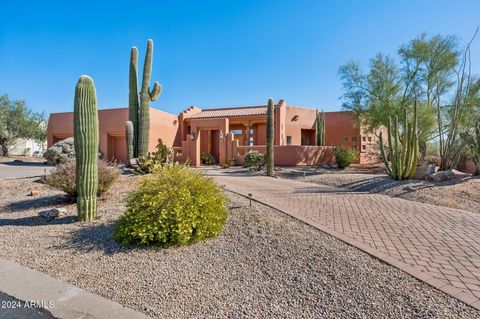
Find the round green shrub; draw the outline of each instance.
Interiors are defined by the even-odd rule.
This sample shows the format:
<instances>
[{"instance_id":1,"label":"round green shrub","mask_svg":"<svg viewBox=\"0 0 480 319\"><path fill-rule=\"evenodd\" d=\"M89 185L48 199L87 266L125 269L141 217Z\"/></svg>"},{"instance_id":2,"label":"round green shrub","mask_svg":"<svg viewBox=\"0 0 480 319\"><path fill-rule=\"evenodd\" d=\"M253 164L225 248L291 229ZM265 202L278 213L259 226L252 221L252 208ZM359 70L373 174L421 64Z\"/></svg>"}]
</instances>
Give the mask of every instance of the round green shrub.
<instances>
[{"instance_id":1,"label":"round green shrub","mask_svg":"<svg viewBox=\"0 0 480 319\"><path fill-rule=\"evenodd\" d=\"M250 150L249 152L245 154L244 159L244 167L247 167L258 171L262 169L265 164L265 159L264 154L257 152L259 151Z\"/></svg>"},{"instance_id":2,"label":"round green shrub","mask_svg":"<svg viewBox=\"0 0 480 319\"><path fill-rule=\"evenodd\" d=\"M124 245L156 245L165 246L191 243L205 238L217 236L221 231L227 219L227 198L211 178L204 176L201 172L182 165L169 164L156 170L154 174L143 179L138 190L131 194L127 200L127 211L119 220L116 226L114 238Z\"/></svg>"},{"instance_id":3,"label":"round green shrub","mask_svg":"<svg viewBox=\"0 0 480 319\"><path fill-rule=\"evenodd\" d=\"M201 159L202 163L207 165L211 165L215 164L215 159L213 155L207 152L205 152L201 154Z\"/></svg>"},{"instance_id":4,"label":"round green shrub","mask_svg":"<svg viewBox=\"0 0 480 319\"><path fill-rule=\"evenodd\" d=\"M358 159L358 151L351 149L340 147L335 147L333 151L336 161L336 163L339 169L343 169L349 166L355 161Z\"/></svg>"}]
</instances>

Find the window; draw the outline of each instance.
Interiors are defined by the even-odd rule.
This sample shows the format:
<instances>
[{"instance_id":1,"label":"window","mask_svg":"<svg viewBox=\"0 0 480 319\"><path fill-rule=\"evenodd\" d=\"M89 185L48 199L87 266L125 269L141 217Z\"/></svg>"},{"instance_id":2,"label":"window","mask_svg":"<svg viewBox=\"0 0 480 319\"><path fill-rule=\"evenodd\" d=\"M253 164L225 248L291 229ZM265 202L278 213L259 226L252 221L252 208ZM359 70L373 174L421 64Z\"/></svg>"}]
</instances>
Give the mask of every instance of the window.
<instances>
[{"instance_id":1,"label":"window","mask_svg":"<svg viewBox=\"0 0 480 319\"><path fill-rule=\"evenodd\" d=\"M349 138L348 137L344 137L343 140L344 142L348 142Z\"/></svg>"},{"instance_id":2,"label":"window","mask_svg":"<svg viewBox=\"0 0 480 319\"><path fill-rule=\"evenodd\" d=\"M366 137L364 135L362 138L363 143L364 142L366 142Z\"/></svg>"},{"instance_id":3,"label":"window","mask_svg":"<svg viewBox=\"0 0 480 319\"><path fill-rule=\"evenodd\" d=\"M287 142L287 145L292 145L292 137L291 136L287 136L286 138Z\"/></svg>"},{"instance_id":4,"label":"window","mask_svg":"<svg viewBox=\"0 0 480 319\"><path fill-rule=\"evenodd\" d=\"M254 134L254 129L250 129L249 133L252 134Z\"/></svg>"},{"instance_id":5,"label":"window","mask_svg":"<svg viewBox=\"0 0 480 319\"><path fill-rule=\"evenodd\" d=\"M369 136L368 139L369 142L372 142L372 137Z\"/></svg>"},{"instance_id":6,"label":"window","mask_svg":"<svg viewBox=\"0 0 480 319\"><path fill-rule=\"evenodd\" d=\"M366 145L362 145L362 150L366 150Z\"/></svg>"},{"instance_id":7,"label":"window","mask_svg":"<svg viewBox=\"0 0 480 319\"><path fill-rule=\"evenodd\" d=\"M252 146L254 145L254 139L255 138L251 137L249 139L249 145Z\"/></svg>"},{"instance_id":8,"label":"window","mask_svg":"<svg viewBox=\"0 0 480 319\"><path fill-rule=\"evenodd\" d=\"M234 135L242 135L243 133L244 132L240 129L235 129L237 130L230 130L230 134L231 133Z\"/></svg>"},{"instance_id":9,"label":"window","mask_svg":"<svg viewBox=\"0 0 480 319\"><path fill-rule=\"evenodd\" d=\"M356 142L357 141L357 137L352 137L352 142Z\"/></svg>"}]
</instances>

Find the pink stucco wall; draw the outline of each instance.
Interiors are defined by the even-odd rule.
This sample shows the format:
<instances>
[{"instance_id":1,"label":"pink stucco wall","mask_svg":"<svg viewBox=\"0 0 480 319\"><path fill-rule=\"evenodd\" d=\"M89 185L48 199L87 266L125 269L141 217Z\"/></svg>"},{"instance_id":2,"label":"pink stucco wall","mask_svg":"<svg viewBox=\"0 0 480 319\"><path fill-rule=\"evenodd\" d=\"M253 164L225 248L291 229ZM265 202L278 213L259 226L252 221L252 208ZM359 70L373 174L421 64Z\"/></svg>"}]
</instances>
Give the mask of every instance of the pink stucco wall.
<instances>
[{"instance_id":1,"label":"pink stucco wall","mask_svg":"<svg viewBox=\"0 0 480 319\"><path fill-rule=\"evenodd\" d=\"M127 162L126 150L125 123L128 119L128 108L118 108L114 109L98 110L99 124L99 148L106 160L114 160L125 163ZM154 151L158 139L161 138L168 146L172 146L176 136L178 123L178 117L152 108L150 110L150 126L149 151ZM54 143L60 140L73 136L73 112L66 112L62 113L52 113L49 118L47 133L47 142L49 147Z\"/></svg>"}]
</instances>

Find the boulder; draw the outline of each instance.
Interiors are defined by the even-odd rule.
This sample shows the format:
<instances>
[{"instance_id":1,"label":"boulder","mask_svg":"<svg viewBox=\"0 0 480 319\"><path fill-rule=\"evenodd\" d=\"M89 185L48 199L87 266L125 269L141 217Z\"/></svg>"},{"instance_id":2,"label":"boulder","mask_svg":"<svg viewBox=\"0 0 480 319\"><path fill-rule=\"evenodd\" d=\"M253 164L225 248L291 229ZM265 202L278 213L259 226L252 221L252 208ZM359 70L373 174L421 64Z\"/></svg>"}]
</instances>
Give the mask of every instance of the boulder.
<instances>
[{"instance_id":1,"label":"boulder","mask_svg":"<svg viewBox=\"0 0 480 319\"><path fill-rule=\"evenodd\" d=\"M437 165L424 163L420 166L417 166L416 171L413 178L416 179L424 179L428 176L436 172L437 168L436 166Z\"/></svg>"},{"instance_id":2,"label":"boulder","mask_svg":"<svg viewBox=\"0 0 480 319\"><path fill-rule=\"evenodd\" d=\"M38 212L39 216L46 218L53 219L58 217L62 217L67 213L67 209L65 208L52 208L54 209L45 210Z\"/></svg>"},{"instance_id":3,"label":"boulder","mask_svg":"<svg viewBox=\"0 0 480 319\"><path fill-rule=\"evenodd\" d=\"M448 171L441 171L425 176L425 179L429 181L439 182L448 180L452 179L456 177L455 173L450 170L446 170Z\"/></svg>"}]
</instances>

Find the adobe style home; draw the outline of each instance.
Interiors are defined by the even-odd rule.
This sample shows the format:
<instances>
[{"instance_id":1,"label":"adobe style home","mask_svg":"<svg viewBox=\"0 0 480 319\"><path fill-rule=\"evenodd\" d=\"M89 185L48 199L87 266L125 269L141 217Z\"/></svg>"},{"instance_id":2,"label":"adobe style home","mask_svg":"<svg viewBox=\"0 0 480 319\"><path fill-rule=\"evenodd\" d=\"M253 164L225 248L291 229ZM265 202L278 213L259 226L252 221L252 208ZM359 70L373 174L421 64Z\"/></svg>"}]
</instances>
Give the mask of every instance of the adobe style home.
<instances>
[{"instance_id":1,"label":"adobe style home","mask_svg":"<svg viewBox=\"0 0 480 319\"><path fill-rule=\"evenodd\" d=\"M195 166L201 165L201 154L207 152L213 155L217 163L222 165L234 160L237 165L242 165L244 156L250 149L264 153L266 149L266 104L257 106L230 107L207 109L191 106L178 115L171 114L151 108L150 113L150 130L149 149L154 152L158 139L162 139L166 145L172 147L175 161L188 162ZM325 146L315 146L315 125L316 109L288 105L284 100L280 100L274 107L274 157L276 165L294 166L327 164L333 162L332 147L339 146L358 150L360 163L378 162L377 137L374 133L367 133L364 128L359 126L353 113L349 112L325 112ZM100 150L106 159L126 163L127 159L125 128L125 123L128 119L128 108L99 110L99 122ZM60 140L73 136L73 111L64 113L51 113L48 125L48 147Z\"/></svg>"}]
</instances>

